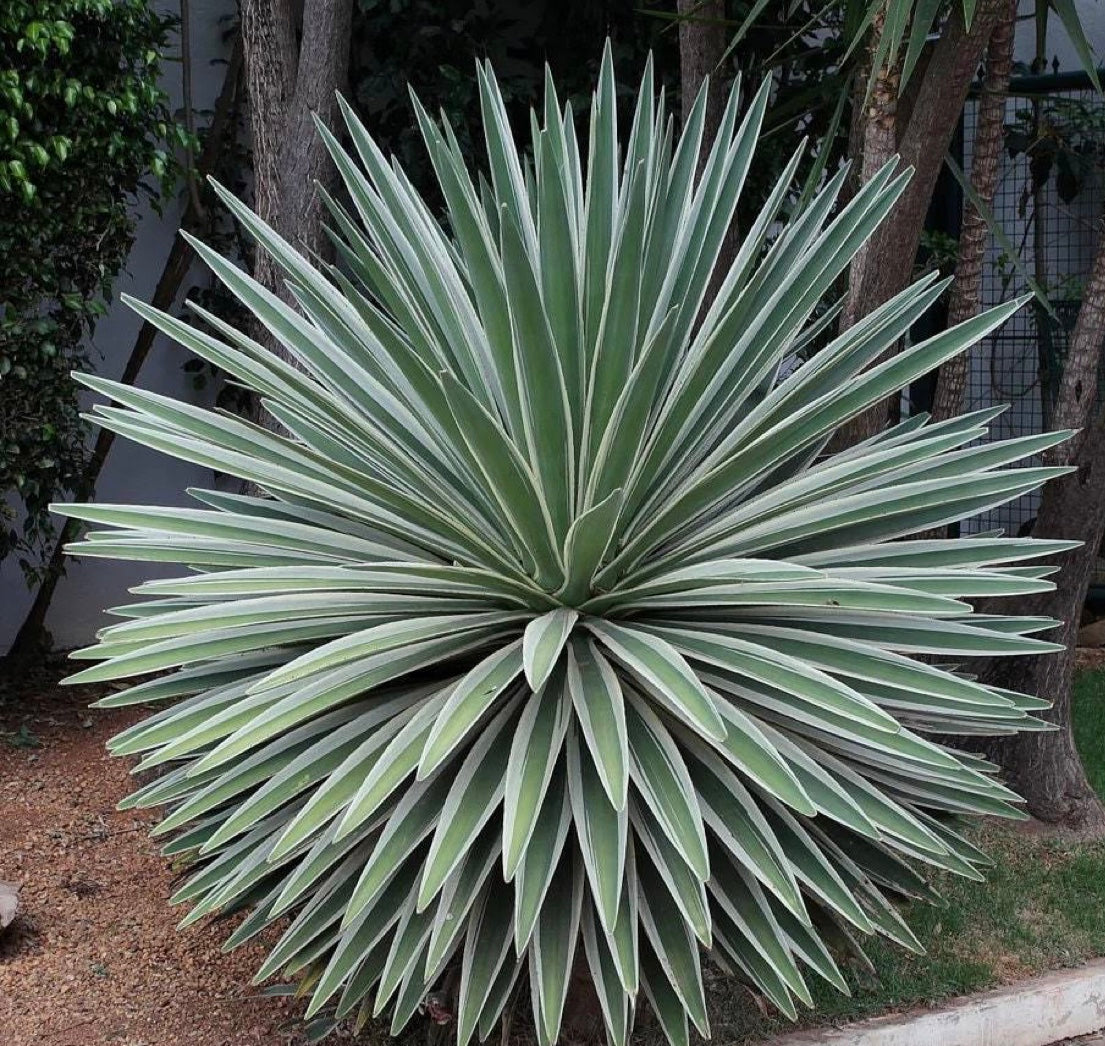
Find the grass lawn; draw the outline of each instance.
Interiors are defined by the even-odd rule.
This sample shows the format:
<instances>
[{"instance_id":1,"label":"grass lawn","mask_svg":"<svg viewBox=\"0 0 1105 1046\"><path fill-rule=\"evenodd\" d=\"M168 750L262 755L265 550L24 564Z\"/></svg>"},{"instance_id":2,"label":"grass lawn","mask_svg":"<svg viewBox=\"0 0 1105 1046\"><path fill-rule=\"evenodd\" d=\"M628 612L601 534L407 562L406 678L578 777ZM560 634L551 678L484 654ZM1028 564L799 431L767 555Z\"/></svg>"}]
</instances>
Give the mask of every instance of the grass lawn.
<instances>
[{"instance_id":1,"label":"grass lawn","mask_svg":"<svg viewBox=\"0 0 1105 1046\"><path fill-rule=\"evenodd\" d=\"M1072 714L1075 738L1088 777L1098 794L1105 798L1105 670L1085 671L1077 678L1073 694L1073 710Z\"/></svg>"},{"instance_id":2,"label":"grass lawn","mask_svg":"<svg viewBox=\"0 0 1105 1046\"><path fill-rule=\"evenodd\" d=\"M1105 955L1105 843L1057 842L1022 831L1010 823L993 822L977 829L976 840L995 861L984 885L940 873L933 880L948 904L942 909L913 904L905 915L928 953L917 957L882 939L873 942L866 951L880 973L877 980L859 968L845 971L854 991L849 999L826 985L810 983L816 1005L811 1023L837 1022L927 1004ZM758 1013L745 992L724 979L712 982L710 1005L714 1041L737 1045L791 1029L790 1021ZM1099 793L1105 796L1105 670L1081 674L1074 693L1075 736L1088 773ZM641 1038L652 1043L651 1028Z\"/></svg>"}]
</instances>

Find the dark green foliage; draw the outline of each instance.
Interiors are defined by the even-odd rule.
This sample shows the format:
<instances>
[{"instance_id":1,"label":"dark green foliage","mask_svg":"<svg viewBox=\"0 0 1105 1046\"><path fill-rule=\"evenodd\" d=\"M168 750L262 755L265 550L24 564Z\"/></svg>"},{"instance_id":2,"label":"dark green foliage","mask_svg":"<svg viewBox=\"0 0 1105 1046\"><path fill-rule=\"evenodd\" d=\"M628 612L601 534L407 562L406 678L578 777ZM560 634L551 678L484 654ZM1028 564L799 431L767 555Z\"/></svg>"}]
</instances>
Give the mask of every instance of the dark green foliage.
<instances>
[{"instance_id":1,"label":"dark green foliage","mask_svg":"<svg viewBox=\"0 0 1105 1046\"><path fill-rule=\"evenodd\" d=\"M528 135L528 111L543 95L546 62L551 69L564 100L570 101L580 127L586 125L604 37L609 37L618 78L619 116L629 119L638 73L648 53L653 55L657 77L677 115L680 84L678 30L670 0L621 4L580 0L359 0L355 13L351 73L351 102L384 151L394 153L420 192L439 203L430 166L410 110L409 91L415 91L432 114L442 109L454 128L465 157L476 166L484 164L478 93L474 72L476 60L489 59L495 69L511 119L524 140ZM839 69L847 45L841 9L811 0L788 5L770 4L745 27L757 0L728 0L725 33L731 37L744 26L740 41L716 73L724 85L739 71L746 84L756 84L770 74L777 81L759 158L737 216L737 228L748 228L757 214L753 201L760 201L775 183L802 135L816 145L831 137L826 167L833 169L843 154L847 121L840 128L832 122L844 80Z\"/></svg>"},{"instance_id":2,"label":"dark green foliage","mask_svg":"<svg viewBox=\"0 0 1105 1046\"><path fill-rule=\"evenodd\" d=\"M673 27L647 14L653 4L609 4L583 0L360 0L354 15L354 37L351 67L351 97L360 115L384 149L395 153L420 191L434 191L432 174L416 123L412 120L409 90L415 91L430 111L445 110L467 158L482 157L478 88L474 74L476 60L491 60L515 125L528 134L528 110L543 96L545 63L549 62L564 100L570 100L577 114L587 114L605 37L610 35L616 68L637 75L646 54L652 51L670 90L678 81L678 39ZM625 110L632 105L633 89L626 84L621 92Z\"/></svg>"},{"instance_id":3,"label":"dark green foliage","mask_svg":"<svg viewBox=\"0 0 1105 1046\"><path fill-rule=\"evenodd\" d=\"M1072 694L1072 723L1076 744L1084 765L1087 777L1097 793L1105 799L1105 672L1093 671L1084 673L1076 679Z\"/></svg>"},{"instance_id":4,"label":"dark green foliage","mask_svg":"<svg viewBox=\"0 0 1105 1046\"><path fill-rule=\"evenodd\" d=\"M167 190L176 166L169 150L186 140L173 122L158 78L173 22L151 11L144 0L6 0L0 8L0 492L5 496L6 525L0 528L0 559L16 554L29 581L35 577L41 554L53 534L46 507L51 498L76 491L86 458L85 433L69 371L87 364L88 339L128 254L134 236L136 198Z\"/></svg>"}]
</instances>

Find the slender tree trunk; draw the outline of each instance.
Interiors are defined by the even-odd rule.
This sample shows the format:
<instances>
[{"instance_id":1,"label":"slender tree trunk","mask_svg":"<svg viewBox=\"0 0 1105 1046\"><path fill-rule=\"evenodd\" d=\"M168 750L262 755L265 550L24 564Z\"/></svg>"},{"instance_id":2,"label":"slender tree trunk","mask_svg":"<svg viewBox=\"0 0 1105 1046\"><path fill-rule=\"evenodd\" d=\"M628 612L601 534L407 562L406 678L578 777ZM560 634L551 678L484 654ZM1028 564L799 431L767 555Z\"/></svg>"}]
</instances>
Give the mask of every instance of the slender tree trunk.
<instances>
[{"instance_id":1,"label":"slender tree trunk","mask_svg":"<svg viewBox=\"0 0 1105 1046\"><path fill-rule=\"evenodd\" d=\"M910 182L893 210L864 248L849 274L849 287L841 329L871 312L909 284L934 187L995 23L1008 0L980 0L968 31L958 4L954 6L923 69L919 67L907 90L897 98L893 119L897 154L902 165L914 169ZM890 400L876 405L844 427L834 446L850 446L880 431L889 420ZM886 143L885 122L890 113L877 109L874 114L867 110L864 120L879 124L869 132L865 127L859 140L872 143L873 157L869 165L866 155L860 159L861 170L876 169Z\"/></svg>"},{"instance_id":2,"label":"slender tree trunk","mask_svg":"<svg viewBox=\"0 0 1105 1046\"><path fill-rule=\"evenodd\" d=\"M1075 645L1081 610L1105 530L1105 414L1096 403L1096 378L1105 342L1105 231L1099 230L1099 244L1070 346L1056 412L1063 426L1084 426L1078 436L1047 454L1048 463L1073 465L1076 471L1051 482L1044 488L1033 537L1079 540L1082 547L1059 557L1055 591L1020 601L1017 613L1054 616L1063 622L1053 639L1066 647L1062 653L1040 657L999 659L985 667L983 678L987 683L1032 693L1052 700L1054 706L1045 716L1059 727L1054 733L1021 734L1000 745L997 754L1028 802L1029 811L1039 819L1081 831L1105 833L1105 810L1088 782L1073 740L1070 711Z\"/></svg>"},{"instance_id":3,"label":"slender tree trunk","mask_svg":"<svg viewBox=\"0 0 1105 1046\"><path fill-rule=\"evenodd\" d=\"M284 142L285 120L293 101L298 53L296 30L292 0L242 0L240 7L241 29L245 47L246 70L254 179L254 208L262 219L279 231L281 223L281 165ZM265 252L258 250L254 263L254 276L272 290L278 287L275 265Z\"/></svg>"},{"instance_id":4,"label":"slender tree trunk","mask_svg":"<svg viewBox=\"0 0 1105 1046\"><path fill-rule=\"evenodd\" d=\"M995 26L987 48L986 69L978 105L971 173L971 184L974 196L988 211L992 209L999 173L1004 133L1004 120L1013 55L1013 44L1017 5L1016 0L1006 0L1005 8ZM965 321L980 313L982 298L982 277L988 234L987 220L972 199L964 201L954 281L951 290L948 312L948 327ZM968 377L969 357L963 353L942 366L939 372L932 410L934 421L946 420L963 412Z\"/></svg>"},{"instance_id":5,"label":"slender tree trunk","mask_svg":"<svg viewBox=\"0 0 1105 1046\"><path fill-rule=\"evenodd\" d=\"M344 89L348 73L353 0L305 0L298 45L292 0L241 0L241 16L249 94L255 180L255 202L257 214L304 253L327 256L329 245L323 229L324 209L315 184L330 182L334 174L326 149L314 125L314 116L333 126L337 115L336 91ZM290 300L273 260L260 250L254 264L256 279Z\"/></svg>"},{"instance_id":6,"label":"slender tree trunk","mask_svg":"<svg viewBox=\"0 0 1105 1046\"><path fill-rule=\"evenodd\" d=\"M698 163L700 173L714 141L724 112L728 87L719 67L728 45L724 0L677 0L677 11L683 18L679 24L679 36L682 114L685 119L704 81L709 76L710 86L707 98L702 145ZM704 311L714 299L736 255L739 245L739 232L734 219L726 233L703 305Z\"/></svg>"},{"instance_id":7,"label":"slender tree trunk","mask_svg":"<svg viewBox=\"0 0 1105 1046\"><path fill-rule=\"evenodd\" d=\"M710 76L712 82L708 97L704 128L704 146L709 146L714 140L725 106L724 85L718 83L718 68L727 46L724 0L677 0L677 11L681 18L679 25L679 40L682 112L685 119L705 79Z\"/></svg>"},{"instance_id":8,"label":"slender tree trunk","mask_svg":"<svg viewBox=\"0 0 1105 1046\"><path fill-rule=\"evenodd\" d=\"M1077 322L1069 342L1053 418L1054 427L1059 429L1085 428L1102 409L1098 401L1098 376L1105 336L1105 214L1099 221L1099 243L1089 277L1084 289ZM1069 443L1056 447L1045 456L1048 464L1066 464L1070 459L1071 452Z\"/></svg>"},{"instance_id":9,"label":"slender tree trunk","mask_svg":"<svg viewBox=\"0 0 1105 1046\"><path fill-rule=\"evenodd\" d=\"M1081 610L1105 529L1105 418L1099 418L1081 442L1073 463L1078 471L1050 482L1044 493L1034 534L1042 537L1081 540L1083 546L1060 556L1055 591L1020 601L1017 613L1053 615L1063 621L1051 638L1065 647L1062 652L1050 655L1001 659L985 668L983 682L1029 693L1050 699L1054 705L1042 716L1058 726L1054 732L1021 734L1000 743L993 752L1011 775L1013 786L1026 798L1029 812L1040 820L1086 833L1105 833L1105 810L1087 779L1072 736L1071 703L1076 638Z\"/></svg>"},{"instance_id":10,"label":"slender tree trunk","mask_svg":"<svg viewBox=\"0 0 1105 1046\"><path fill-rule=\"evenodd\" d=\"M867 59L858 71L855 102L849 144L854 166L851 177L856 188L864 184L896 156L898 143L897 109L900 86L900 65L897 56L891 55L888 62L877 69L873 67L884 30L885 10L880 7L869 31ZM882 259L873 256L874 240L870 240L857 253L850 264L848 289L840 322L841 329L847 329L865 314L867 306L862 294L868 267L882 264Z\"/></svg>"},{"instance_id":11,"label":"slender tree trunk","mask_svg":"<svg viewBox=\"0 0 1105 1046\"><path fill-rule=\"evenodd\" d=\"M324 232L324 206L316 188L331 186L336 172L314 123L315 116L333 129L338 113L336 93L345 89L349 65L353 0L307 0L303 1L301 32L297 40L293 0L239 0L245 50L253 147L255 209L262 219L304 255L330 258L333 249ZM293 297L272 257L260 247L254 255L253 276L293 307ZM297 363L271 333L258 323L253 333L257 341L288 362ZM274 430L281 427L261 408L257 397L250 397L243 411L257 423ZM242 489L256 496L265 492L249 482Z\"/></svg>"}]
</instances>

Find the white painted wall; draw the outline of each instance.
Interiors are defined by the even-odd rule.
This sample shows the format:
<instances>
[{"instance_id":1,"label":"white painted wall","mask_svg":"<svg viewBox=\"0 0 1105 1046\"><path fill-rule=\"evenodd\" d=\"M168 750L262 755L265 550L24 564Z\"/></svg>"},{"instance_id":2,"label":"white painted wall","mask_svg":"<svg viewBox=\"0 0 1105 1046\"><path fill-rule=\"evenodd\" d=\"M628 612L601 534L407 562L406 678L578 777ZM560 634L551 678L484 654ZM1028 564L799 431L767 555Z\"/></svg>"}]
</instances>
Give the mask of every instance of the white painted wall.
<instances>
[{"instance_id":1,"label":"white painted wall","mask_svg":"<svg viewBox=\"0 0 1105 1046\"><path fill-rule=\"evenodd\" d=\"M1105 3L1100 0L1076 0L1076 7L1087 38L1094 49L1100 65L1105 63ZM1055 14L1051 11L1047 26L1049 62L1052 57L1058 57L1060 71L1074 71L1082 68L1078 57L1061 22ZM1031 16L1035 8L1035 0L1019 0L1019 18L1015 37L1014 52L1016 60L1029 64L1035 55L1035 24Z\"/></svg>"},{"instance_id":2,"label":"white painted wall","mask_svg":"<svg viewBox=\"0 0 1105 1046\"><path fill-rule=\"evenodd\" d=\"M53 601L47 624L59 649L84 645L106 621L102 609L127 601L126 589L158 570L157 566L88 559L71 563ZM212 472L173 460L119 438L112 448L96 491L101 501L179 504L186 500L185 487L212 484ZM137 238L125 271L116 287L146 301L152 296L181 219L180 201L167 201L161 217L144 205L140 210ZM234 12L234 0L192 0L193 103L198 110L211 109L221 87L225 64L212 64L215 59L228 57L221 18ZM93 342L99 374L120 376L140 326L137 316L117 302L98 325ZM164 337L158 337L139 377L141 386L184 399L197 399L187 375L180 369L188 354ZM0 564L0 650L7 649L31 600L16 563L10 559ZM163 81L175 109L182 103L180 63L166 62ZM174 13L180 9L172 0L158 0L156 7Z\"/></svg>"}]
</instances>

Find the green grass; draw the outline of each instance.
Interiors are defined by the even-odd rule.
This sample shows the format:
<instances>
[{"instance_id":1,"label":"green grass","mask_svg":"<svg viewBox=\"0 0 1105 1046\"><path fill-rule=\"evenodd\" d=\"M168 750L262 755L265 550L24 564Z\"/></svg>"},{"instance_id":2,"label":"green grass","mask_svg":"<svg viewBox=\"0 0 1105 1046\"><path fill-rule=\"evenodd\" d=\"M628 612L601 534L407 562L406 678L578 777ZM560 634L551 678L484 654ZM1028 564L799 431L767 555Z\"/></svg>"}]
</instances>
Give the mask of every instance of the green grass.
<instances>
[{"instance_id":1,"label":"green grass","mask_svg":"<svg viewBox=\"0 0 1105 1046\"><path fill-rule=\"evenodd\" d=\"M1098 794L1105 798L1105 671L1086 671L1076 679L1072 700L1072 716L1075 739L1088 777Z\"/></svg>"},{"instance_id":2,"label":"green grass","mask_svg":"<svg viewBox=\"0 0 1105 1046\"><path fill-rule=\"evenodd\" d=\"M984 885L941 873L933 880L947 904L942 908L913 904L904 914L927 951L918 957L886 941L874 941L865 950L879 972L877 978L858 967L844 970L854 992L847 998L825 984L810 984L815 1004L803 1024L837 1023L933 1003L1105 955L1105 842L1060 842L995 821L976 829L973 836L994 861ZM713 1040L737 1046L793 1028L784 1018L761 1013L747 992L728 979L719 978L708 985ZM1090 778L1099 793L1105 796L1105 671L1082 674L1074 688L1073 711L1076 739ZM639 1042L653 1041L651 1022L645 1017Z\"/></svg>"},{"instance_id":3,"label":"green grass","mask_svg":"<svg viewBox=\"0 0 1105 1046\"><path fill-rule=\"evenodd\" d=\"M1003 825L988 825L976 833L976 839L995 861L984 885L941 874L934 881L947 903L944 908L913 904L904 915L927 950L921 957L880 939L865 949L879 973L877 978L858 967L844 970L854 992L850 998L823 984L810 984L815 1006L802 1023L815 1024L840 1022L933 1003L1105 955L1105 843L1063 843L1032 836ZM735 1044L753 1041L791 1028L787 1020L761 1014L744 991L721 978L712 984L711 1013L715 1041Z\"/></svg>"}]
</instances>

